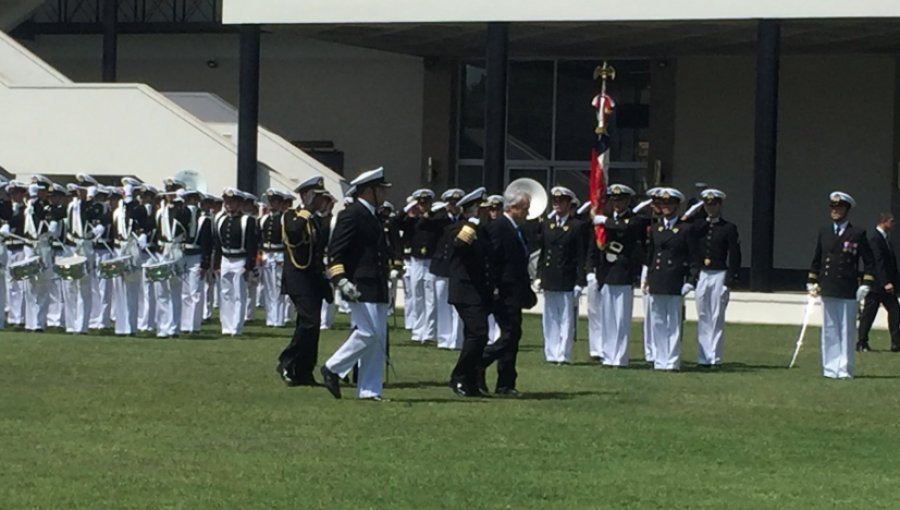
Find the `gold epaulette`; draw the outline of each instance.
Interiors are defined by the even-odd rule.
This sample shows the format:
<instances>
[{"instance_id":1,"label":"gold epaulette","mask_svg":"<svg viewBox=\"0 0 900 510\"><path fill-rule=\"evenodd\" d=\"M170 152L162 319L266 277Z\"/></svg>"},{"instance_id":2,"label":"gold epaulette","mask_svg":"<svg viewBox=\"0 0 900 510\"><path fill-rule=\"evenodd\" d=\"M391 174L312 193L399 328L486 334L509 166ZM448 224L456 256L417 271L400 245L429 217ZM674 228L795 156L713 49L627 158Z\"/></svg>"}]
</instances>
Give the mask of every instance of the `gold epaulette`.
<instances>
[{"instance_id":1,"label":"gold epaulette","mask_svg":"<svg viewBox=\"0 0 900 510\"><path fill-rule=\"evenodd\" d=\"M818 279L818 277L817 273L813 272L809 272L808 275L808 279L813 280L815 280L814 281Z\"/></svg>"},{"instance_id":2,"label":"gold epaulette","mask_svg":"<svg viewBox=\"0 0 900 510\"><path fill-rule=\"evenodd\" d=\"M311 218L312 214L311 212L305 209L299 209L296 214L300 217L306 220L308 220Z\"/></svg>"},{"instance_id":3,"label":"gold epaulette","mask_svg":"<svg viewBox=\"0 0 900 510\"><path fill-rule=\"evenodd\" d=\"M863 281L866 282L873 282L874 280L874 276L870 274L864 274L863 277Z\"/></svg>"},{"instance_id":4,"label":"gold epaulette","mask_svg":"<svg viewBox=\"0 0 900 510\"><path fill-rule=\"evenodd\" d=\"M326 273L328 278L332 280L344 275L345 271L344 265L339 263L331 264L327 269Z\"/></svg>"},{"instance_id":5,"label":"gold epaulette","mask_svg":"<svg viewBox=\"0 0 900 510\"><path fill-rule=\"evenodd\" d=\"M457 239L461 241L466 244L471 244L476 238L476 230L472 226L467 224L462 227L457 235Z\"/></svg>"}]
</instances>

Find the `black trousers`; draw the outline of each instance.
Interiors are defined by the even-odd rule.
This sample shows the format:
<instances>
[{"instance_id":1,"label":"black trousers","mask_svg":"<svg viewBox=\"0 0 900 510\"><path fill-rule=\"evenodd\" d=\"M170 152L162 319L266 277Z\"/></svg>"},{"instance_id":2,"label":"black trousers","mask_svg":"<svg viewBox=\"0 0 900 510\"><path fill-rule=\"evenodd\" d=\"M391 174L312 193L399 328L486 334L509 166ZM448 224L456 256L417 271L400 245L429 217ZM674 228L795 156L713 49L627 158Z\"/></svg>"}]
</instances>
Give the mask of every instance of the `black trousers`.
<instances>
[{"instance_id":1,"label":"black trousers","mask_svg":"<svg viewBox=\"0 0 900 510\"><path fill-rule=\"evenodd\" d=\"M490 312L487 306L477 305L466 305L456 304L455 307L463 323L464 331L464 339L459 358L451 374L451 383L461 382L467 391L476 389L478 375L482 367L482 360L488 340L488 316Z\"/></svg>"},{"instance_id":2,"label":"black trousers","mask_svg":"<svg viewBox=\"0 0 900 510\"><path fill-rule=\"evenodd\" d=\"M858 339L860 343L867 343L870 331L880 306L884 306L888 315L888 327L890 334L892 347L900 348L900 306L897 294L891 293L871 291L867 294L864 301L863 308L859 321Z\"/></svg>"},{"instance_id":3,"label":"black trousers","mask_svg":"<svg viewBox=\"0 0 900 510\"><path fill-rule=\"evenodd\" d=\"M522 334L522 308L518 305L512 305L497 301L493 310L494 316L501 332L499 339L494 343L485 347L482 360L484 368L490 366L493 362L497 361L497 370L498 376L496 389L515 389L517 377L516 364L519 344Z\"/></svg>"},{"instance_id":4,"label":"black trousers","mask_svg":"<svg viewBox=\"0 0 900 510\"><path fill-rule=\"evenodd\" d=\"M288 376L295 380L300 380L311 377L317 361L321 319L322 297L312 292L304 295L289 295L297 311L297 316L294 333L290 343L282 352L279 357L279 363L282 368L287 370Z\"/></svg>"}]
</instances>

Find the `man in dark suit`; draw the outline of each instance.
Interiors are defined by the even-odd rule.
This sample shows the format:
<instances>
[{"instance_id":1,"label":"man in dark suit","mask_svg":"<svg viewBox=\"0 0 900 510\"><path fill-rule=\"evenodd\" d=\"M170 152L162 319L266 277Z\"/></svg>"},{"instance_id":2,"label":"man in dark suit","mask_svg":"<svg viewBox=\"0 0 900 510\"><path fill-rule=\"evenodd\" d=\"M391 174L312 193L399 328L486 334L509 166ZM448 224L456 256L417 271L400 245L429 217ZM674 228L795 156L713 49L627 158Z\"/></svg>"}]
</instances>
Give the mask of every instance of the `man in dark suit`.
<instances>
[{"instance_id":1,"label":"man in dark suit","mask_svg":"<svg viewBox=\"0 0 900 510\"><path fill-rule=\"evenodd\" d=\"M384 202L387 188L391 185L385 181L383 167L363 173L350 183L356 191L354 201L339 213L328 250L330 260L328 272L332 282L349 302L354 329L349 337L322 367L323 384L335 398L340 398L339 378L345 376L358 364L357 396L361 399L380 401L383 384L383 374L387 343L387 318L389 310L389 248L382 222L378 216L376 207Z\"/></svg>"},{"instance_id":2,"label":"man in dark suit","mask_svg":"<svg viewBox=\"0 0 900 510\"><path fill-rule=\"evenodd\" d=\"M871 292L866 295L861 315L859 320L858 339L856 350L862 352L870 352L870 347L868 342L870 330L878 311L879 305L885 306L888 316L888 326L891 339L891 352L900 352L900 304L898 304L897 289L900 285L897 262L890 236L895 219L891 213L883 212L879 214L879 222L875 229L868 233L868 242L874 255L874 281Z\"/></svg>"},{"instance_id":3,"label":"man in dark suit","mask_svg":"<svg viewBox=\"0 0 900 510\"><path fill-rule=\"evenodd\" d=\"M855 200L848 194L836 190L829 195L831 224L820 229L808 277L807 290L813 296L822 295L823 313L823 326L821 332L821 346L823 375L829 378L848 379L853 377L854 355L852 338L856 325L858 302L864 299L871 289L873 282L874 259L864 230L851 225L848 218L849 210L855 206ZM862 279L858 278L860 261L863 265L864 271Z\"/></svg>"},{"instance_id":4,"label":"man in dark suit","mask_svg":"<svg viewBox=\"0 0 900 510\"><path fill-rule=\"evenodd\" d=\"M495 392L500 395L519 396L516 386L517 374L515 366L519 343L522 333L522 309L534 307L537 300L532 290L528 270L529 250L519 226L526 220L531 200L530 194L523 192L513 192L504 197L505 203L504 214L488 224L486 229L491 241L491 260L497 280L498 292L495 300L493 313L501 331L501 336L495 343L488 346L484 352L483 363L485 368L496 360L498 376ZM479 386L485 391L484 383L479 380Z\"/></svg>"},{"instance_id":5,"label":"man in dark suit","mask_svg":"<svg viewBox=\"0 0 900 510\"><path fill-rule=\"evenodd\" d=\"M284 263L281 278L281 293L289 296L297 312L295 327L290 344L281 352L276 370L287 386L315 385L313 370L317 361L322 307L322 299L331 300L331 288L325 276L324 255L328 240L316 213L324 207L325 197L324 180L322 176L315 176L300 183L294 191L301 197L302 205L284 213L279 221L281 229L280 238L284 244Z\"/></svg>"},{"instance_id":6,"label":"man in dark suit","mask_svg":"<svg viewBox=\"0 0 900 510\"><path fill-rule=\"evenodd\" d=\"M496 288L494 281L495 276L490 263L491 243L486 230L478 217L479 208L485 194L485 188L479 188L460 199L458 204L462 209L467 221L455 224L450 231L452 235L450 244L448 301L453 305L463 323L464 339L459 359L451 374L450 386L458 396L486 396L478 386L478 375L482 366L484 350L488 340L488 317L491 312Z\"/></svg>"}]
</instances>

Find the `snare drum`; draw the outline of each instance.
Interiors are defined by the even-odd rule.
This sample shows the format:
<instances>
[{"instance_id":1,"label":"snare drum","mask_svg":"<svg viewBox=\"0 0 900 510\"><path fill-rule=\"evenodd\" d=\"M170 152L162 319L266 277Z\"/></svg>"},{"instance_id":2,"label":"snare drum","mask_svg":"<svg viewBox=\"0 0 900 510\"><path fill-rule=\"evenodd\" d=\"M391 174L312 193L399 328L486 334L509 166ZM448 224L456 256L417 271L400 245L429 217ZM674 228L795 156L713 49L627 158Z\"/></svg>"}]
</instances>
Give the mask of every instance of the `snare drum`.
<instances>
[{"instance_id":1,"label":"snare drum","mask_svg":"<svg viewBox=\"0 0 900 510\"><path fill-rule=\"evenodd\" d=\"M21 261L9 264L9 270L12 280L19 281L37 278L43 270L44 267L39 256L31 256Z\"/></svg>"},{"instance_id":2,"label":"snare drum","mask_svg":"<svg viewBox=\"0 0 900 510\"><path fill-rule=\"evenodd\" d=\"M173 261L162 261L158 262L148 262L142 265L146 280L154 282L158 282L167 280L175 276L175 266Z\"/></svg>"},{"instance_id":3,"label":"snare drum","mask_svg":"<svg viewBox=\"0 0 900 510\"><path fill-rule=\"evenodd\" d=\"M54 263L54 272L60 279L70 281L75 280L79 280L87 274L87 258L78 255L67 257L56 257Z\"/></svg>"},{"instance_id":4,"label":"snare drum","mask_svg":"<svg viewBox=\"0 0 900 510\"><path fill-rule=\"evenodd\" d=\"M133 258L129 256L123 256L101 261L99 265L99 274L101 279L111 279L124 276L134 270L133 262Z\"/></svg>"}]
</instances>

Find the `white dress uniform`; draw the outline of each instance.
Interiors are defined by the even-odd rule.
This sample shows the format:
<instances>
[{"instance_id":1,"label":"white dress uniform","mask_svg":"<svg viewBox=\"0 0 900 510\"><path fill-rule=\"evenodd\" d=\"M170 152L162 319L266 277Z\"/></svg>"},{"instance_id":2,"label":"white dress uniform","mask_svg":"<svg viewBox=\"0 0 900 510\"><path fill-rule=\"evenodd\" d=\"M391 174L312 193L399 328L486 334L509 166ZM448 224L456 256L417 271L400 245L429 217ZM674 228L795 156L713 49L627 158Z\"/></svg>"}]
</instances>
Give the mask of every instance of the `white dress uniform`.
<instances>
[{"instance_id":1,"label":"white dress uniform","mask_svg":"<svg viewBox=\"0 0 900 510\"><path fill-rule=\"evenodd\" d=\"M67 207L67 221L66 243L76 254L86 258L85 276L76 280L67 280L63 284L65 307L65 327L67 333L83 334L88 332L93 293L92 284L94 269L93 252L93 245L89 239L92 235L87 213L88 204L75 196Z\"/></svg>"},{"instance_id":2,"label":"white dress uniform","mask_svg":"<svg viewBox=\"0 0 900 510\"><path fill-rule=\"evenodd\" d=\"M15 326L22 326L25 322L25 303L24 294L25 282L13 280L8 269L5 273L7 293L7 324ZM11 205L11 218L9 223L10 233L22 238L25 234L24 225L25 204L14 201ZM4 240L7 251L7 267L25 260L26 256L24 248L26 243L20 239L9 237Z\"/></svg>"},{"instance_id":3,"label":"white dress uniform","mask_svg":"<svg viewBox=\"0 0 900 510\"><path fill-rule=\"evenodd\" d=\"M89 206L89 222L95 230L92 237L94 256L94 270L92 274L92 288L91 311L89 326L90 330L102 330L110 327L112 315L113 284L111 279L104 279L99 277L99 269L101 262L114 258L116 254L110 250L111 212L107 204L96 202Z\"/></svg>"},{"instance_id":4,"label":"white dress uniform","mask_svg":"<svg viewBox=\"0 0 900 510\"><path fill-rule=\"evenodd\" d=\"M212 248L212 233L211 220L194 205L190 205L186 207L187 213L184 219L189 223L185 226L184 263L184 269L181 294L182 306L180 329L181 333L200 333L203 317L205 299L203 293L203 272L209 268Z\"/></svg>"},{"instance_id":5,"label":"white dress uniform","mask_svg":"<svg viewBox=\"0 0 900 510\"><path fill-rule=\"evenodd\" d=\"M47 327L61 328L65 328L64 280L53 277L50 282L49 299L46 320ZM65 233L65 220L63 216L55 220L54 229L51 233L52 260L67 253L64 247ZM59 208L55 211L63 210L63 206L53 206Z\"/></svg>"},{"instance_id":6,"label":"white dress uniform","mask_svg":"<svg viewBox=\"0 0 900 510\"><path fill-rule=\"evenodd\" d=\"M141 214L145 211L139 204L122 202L113 213L113 235L117 257L126 257L131 260L132 270L112 279L114 293L115 327L115 335L134 335L138 330L138 321L139 299L141 290L142 271L138 268L141 258L138 243L146 244L146 236L144 230L146 223L146 218ZM133 236L143 236L140 241L136 240Z\"/></svg>"},{"instance_id":7,"label":"white dress uniform","mask_svg":"<svg viewBox=\"0 0 900 510\"><path fill-rule=\"evenodd\" d=\"M823 326L821 332L821 348L823 375L828 378L847 379L854 377L854 350L858 304L867 294L874 279L875 260L865 230L851 225L844 216L840 222L824 227L819 231L806 289L812 294L822 296L823 310ZM830 197L832 207L846 206L848 210L855 205L854 199L844 192L833 192ZM858 278L860 261L864 267L861 283Z\"/></svg>"},{"instance_id":8,"label":"white dress uniform","mask_svg":"<svg viewBox=\"0 0 900 510\"><path fill-rule=\"evenodd\" d=\"M165 280L154 282L156 313L156 325L157 337L162 338L177 336L180 330L182 306L182 280L177 274L177 269L176 274ZM176 217L175 206L163 204L157 212L156 217L156 227L157 239L160 249L160 259L174 263L176 266L183 263L182 243L185 231L184 226Z\"/></svg>"},{"instance_id":9,"label":"white dress uniform","mask_svg":"<svg viewBox=\"0 0 900 510\"><path fill-rule=\"evenodd\" d=\"M140 271L141 276L140 283L141 290L138 301L138 315L137 326L139 331L144 332L150 332L156 330L156 302L155 289L152 281L146 278L143 270ZM155 249L157 245L156 240L155 222L148 221L148 249L142 249L139 262L141 268L145 264L154 260L147 251L151 249ZM142 203L141 206L145 210L147 218L155 218L156 216L152 203Z\"/></svg>"},{"instance_id":10,"label":"white dress uniform","mask_svg":"<svg viewBox=\"0 0 900 510\"><path fill-rule=\"evenodd\" d=\"M215 249L215 258L220 260L220 279L221 290L219 306L220 312L221 331L223 335L236 336L242 334L245 322L248 297L248 273L255 269L255 261L257 241L256 220L248 214L222 214L218 219L214 233Z\"/></svg>"},{"instance_id":11,"label":"white dress uniform","mask_svg":"<svg viewBox=\"0 0 900 510\"><path fill-rule=\"evenodd\" d=\"M655 357L654 352L654 344L652 334L653 330L650 312L650 298L649 294L643 291L647 286L647 276L649 269L646 265L642 267L641 279L642 299L644 318L642 327L643 331L643 342L644 358L646 362L653 363Z\"/></svg>"},{"instance_id":12,"label":"white dress uniform","mask_svg":"<svg viewBox=\"0 0 900 510\"><path fill-rule=\"evenodd\" d=\"M273 327L279 327L284 326L286 322L284 297L281 292L281 284L284 261L284 244L282 240L282 212L269 212L261 217L259 221L260 231L260 245L262 252L262 266L260 271L266 326Z\"/></svg>"},{"instance_id":13,"label":"white dress uniform","mask_svg":"<svg viewBox=\"0 0 900 510\"><path fill-rule=\"evenodd\" d=\"M23 295L25 302L25 329L29 331L39 331L46 328L46 321L49 304L49 296L52 277L52 250L48 241L45 236L48 231L47 212L46 204L38 200L35 188L34 195L28 202L26 206L24 220L24 231L27 238L35 242L35 244L25 244L24 251L26 259L36 256L40 258L43 268L35 277L24 280Z\"/></svg>"},{"instance_id":14,"label":"white dress uniform","mask_svg":"<svg viewBox=\"0 0 900 510\"><path fill-rule=\"evenodd\" d=\"M585 289L587 297L588 344L590 357L598 359L601 357L601 336L602 332L601 323L601 300L595 273L592 272L587 275L587 285Z\"/></svg>"}]
</instances>

